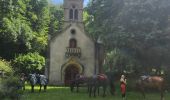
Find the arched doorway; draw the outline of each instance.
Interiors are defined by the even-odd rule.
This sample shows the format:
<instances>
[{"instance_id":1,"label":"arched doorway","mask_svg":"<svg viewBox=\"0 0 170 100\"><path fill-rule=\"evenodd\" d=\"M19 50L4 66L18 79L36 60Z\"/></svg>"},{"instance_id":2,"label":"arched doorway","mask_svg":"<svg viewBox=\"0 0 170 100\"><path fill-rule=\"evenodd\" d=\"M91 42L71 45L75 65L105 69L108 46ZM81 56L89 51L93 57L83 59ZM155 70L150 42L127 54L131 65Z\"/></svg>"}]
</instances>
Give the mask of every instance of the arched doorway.
<instances>
[{"instance_id":1,"label":"arched doorway","mask_svg":"<svg viewBox=\"0 0 170 100\"><path fill-rule=\"evenodd\" d=\"M69 85L71 80L75 79L76 75L80 73L80 71L79 67L76 67L78 66L71 64L73 65L68 65L64 72L65 72L64 79L64 81L65 85Z\"/></svg>"}]
</instances>

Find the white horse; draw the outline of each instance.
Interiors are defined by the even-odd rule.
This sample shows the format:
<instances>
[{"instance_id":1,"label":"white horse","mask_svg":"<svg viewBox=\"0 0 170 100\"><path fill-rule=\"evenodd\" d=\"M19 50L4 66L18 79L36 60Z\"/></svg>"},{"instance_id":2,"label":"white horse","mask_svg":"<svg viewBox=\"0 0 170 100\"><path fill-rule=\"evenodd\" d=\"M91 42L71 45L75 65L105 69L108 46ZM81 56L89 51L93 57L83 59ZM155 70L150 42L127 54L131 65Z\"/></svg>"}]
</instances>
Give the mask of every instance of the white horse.
<instances>
[{"instance_id":1,"label":"white horse","mask_svg":"<svg viewBox=\"0 0 170 100\"><path fill-rule=\"evenodd\" d=\"M46 91L47 85L48 84L47 79L45 75L31 74L30 73L28 79L31 85L31 92L34 92L34 86L37 84L41 85L40 86L39 93L41 91L41 87L44 86L44 91Z\"/></svg>"}]
</instances>

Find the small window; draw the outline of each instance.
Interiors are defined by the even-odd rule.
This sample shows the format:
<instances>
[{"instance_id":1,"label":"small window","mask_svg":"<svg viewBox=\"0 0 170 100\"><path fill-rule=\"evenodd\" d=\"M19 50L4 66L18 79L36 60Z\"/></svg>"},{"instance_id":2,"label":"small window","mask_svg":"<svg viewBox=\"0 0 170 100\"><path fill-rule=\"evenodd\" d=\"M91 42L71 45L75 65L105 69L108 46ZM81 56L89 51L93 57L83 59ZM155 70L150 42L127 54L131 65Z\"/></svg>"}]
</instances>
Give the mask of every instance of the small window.
<instances>
[{"instance_id":1,"label":"small window","mask_svg":"<svg viewBox=\"0 0 170 100\"><path fill-rule=\"evenodd\" d=\"M74 12L74 19L77 20L78 20L78 12L77 8Z\"/></svg>"},{"instance_id":2,"label":"small window","mask_svg":"<svg viewBox=\"0 0 170 100\"><path fill-rule=\"evenodd\" d=\"M69 19L73 19L73 9L70 9L69 14Z\"/></svg>"},{"instance_id":3,"label":"small window","mask_svg":"<svg viewBox=\"0 0 170 100\"><path fill-rule=\"evenodd\" d=\"M76 39L70 39L69 43L69 47L72 48L76 48L77 47L77 43Z\"/></svg>"}]
</instances>

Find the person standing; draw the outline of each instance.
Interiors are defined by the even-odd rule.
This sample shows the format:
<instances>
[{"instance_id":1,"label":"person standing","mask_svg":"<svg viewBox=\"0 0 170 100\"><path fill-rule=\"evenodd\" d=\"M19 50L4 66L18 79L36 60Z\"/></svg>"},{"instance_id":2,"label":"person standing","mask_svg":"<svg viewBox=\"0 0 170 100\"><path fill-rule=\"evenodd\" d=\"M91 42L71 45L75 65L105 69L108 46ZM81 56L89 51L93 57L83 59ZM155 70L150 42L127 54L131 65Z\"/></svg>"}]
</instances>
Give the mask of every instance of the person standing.
<instances>
[{"instance_id":1,"label":"person standing","mask_svg":"<svg viewBox=\"0 0 170 100\"><path fill-rule=\"evenodd\" d=\"M126 84L127 84L126 80L125 75L121 75L120 82L121 93L122 95L123 100L125 100L126 94Z\"/></svg>"},{"instance_id":2,"label":"person standing","mask_svg":"<svg viewBox=\"0 0 170 100\"><path fill-rule=\"evenodd\" d=\"M21 73L20 78L20 84L22 89L25 90L25 84L26 78L24 73Z\"/></svg>"}]
</instances>

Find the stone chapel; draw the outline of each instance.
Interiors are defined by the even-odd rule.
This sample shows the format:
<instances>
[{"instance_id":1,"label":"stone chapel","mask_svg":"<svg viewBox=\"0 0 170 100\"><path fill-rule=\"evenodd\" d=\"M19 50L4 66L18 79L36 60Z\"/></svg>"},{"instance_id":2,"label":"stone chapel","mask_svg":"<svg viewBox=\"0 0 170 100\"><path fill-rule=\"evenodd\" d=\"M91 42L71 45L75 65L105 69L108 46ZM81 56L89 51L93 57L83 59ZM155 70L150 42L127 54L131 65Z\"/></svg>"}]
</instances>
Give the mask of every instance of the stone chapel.
<instances>
[{"instance_id":1,"label":"stone chapel","mask_svg":"<svg viewBox=\"0 0 170 100\"><path fill-rule=\"evenodd\" d=\"M62 29L60 33L56 33L58 34L51 37L49 41L49 52L47 60L47 64L45 73L47 76L49 80L49 84L58 85L68 85L70 81L70 80L74 79L77 74L82 74L86 76L91 76L100 72L101 72L102 69L100 65L102 65L103 59L103 48L102 44L95 42L91 39L89 37L85 31L84 29L83 20L83 0L64 0L64 6L63 4L64 12L64 24Z\"/></svg>"}]
</instances>

